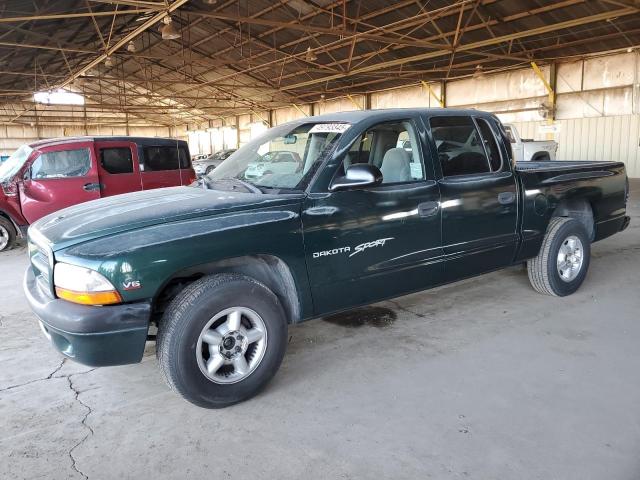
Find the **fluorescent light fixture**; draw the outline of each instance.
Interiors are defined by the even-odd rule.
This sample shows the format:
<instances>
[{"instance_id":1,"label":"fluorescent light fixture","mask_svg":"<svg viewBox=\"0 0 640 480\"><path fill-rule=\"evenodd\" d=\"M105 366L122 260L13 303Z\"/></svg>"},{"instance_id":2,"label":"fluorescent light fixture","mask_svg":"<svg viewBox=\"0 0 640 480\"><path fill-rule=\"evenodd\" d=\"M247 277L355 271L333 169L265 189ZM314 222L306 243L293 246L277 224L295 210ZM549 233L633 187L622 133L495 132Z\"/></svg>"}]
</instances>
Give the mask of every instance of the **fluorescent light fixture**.
<instances>
[{"instance_id":1,"label":"fluorescent light fixture","mask_svg":"<svg viewBox=\"0 0 640 480\"><path fill-rule=\"evenodd\" d=\"M34 93L34 102L52 105L54 104L61 105L84 105L85 101L84 97L82 95L62 89L58 89L53 91L43 91Z\"/></svg>"}]
</instances>

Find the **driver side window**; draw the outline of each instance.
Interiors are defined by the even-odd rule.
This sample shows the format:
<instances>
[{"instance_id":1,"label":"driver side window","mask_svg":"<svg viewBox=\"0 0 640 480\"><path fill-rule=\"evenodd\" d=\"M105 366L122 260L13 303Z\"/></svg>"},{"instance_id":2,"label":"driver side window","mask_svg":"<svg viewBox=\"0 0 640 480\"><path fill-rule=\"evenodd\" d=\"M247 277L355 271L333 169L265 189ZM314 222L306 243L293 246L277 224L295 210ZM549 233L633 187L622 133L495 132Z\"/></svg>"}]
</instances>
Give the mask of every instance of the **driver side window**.
<instances>
[{"instance_id":1,"label":"driver side window","mask_svg":"<svg viewBox=\"0 0 640 480\"><path fill-rule=\"evenodd\" d=\"M408 120L398 122L386 122L371 127L357 138L351 146L343 161L343 169L344 173L352 164L365 163L376 166L381 170L383 177L382 184L402 183L420 181L425 179L425 172L414 127Z\"/></svg>"},{"instance_id":2,"label":"driver side window","mask_svg":"<svg viewBox=\"0 0 640 480\"><path fill-rule=\"evenodd\" d=\"M88 147L74 150L62 150L42 153L33 163L31 169L31 175L34 180L80 177L86 176L91 168L91 159Z\"/></svg>"}]
</instances>

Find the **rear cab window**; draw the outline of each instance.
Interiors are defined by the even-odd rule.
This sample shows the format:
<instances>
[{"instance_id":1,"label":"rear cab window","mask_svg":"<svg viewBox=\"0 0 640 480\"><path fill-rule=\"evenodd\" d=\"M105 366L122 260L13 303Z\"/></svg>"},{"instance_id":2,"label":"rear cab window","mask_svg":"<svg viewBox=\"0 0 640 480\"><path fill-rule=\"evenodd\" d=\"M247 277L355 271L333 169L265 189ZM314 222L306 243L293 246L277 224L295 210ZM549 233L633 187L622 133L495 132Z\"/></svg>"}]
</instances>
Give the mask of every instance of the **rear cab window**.
<instances>
[{"instance_id":1,"label":"rear cab window","mask_svg":"<svg viewBox=\"0 0 640 480\"><path fill-rule=\"evenodd\" d=\"M434 116L429 119L431 131L443 177L449 177L465 175L484 174L502 171L504 164L499 146L490 123L484 118L462 115L460 116Z\"/></svg>"},{"instance_id":2,"label":"rear cab window","mask_svg":"<svg viewBox=\"0 0 640 480\"><path fill-rule=\"evenodd\" d=\"M486 153L489 157L489 161L492 171L496 172L501 170L502 166L502 159L495 135L487 120L482 118L474 118L479 128L484 144Z\"/></svg>"}]
</instances>

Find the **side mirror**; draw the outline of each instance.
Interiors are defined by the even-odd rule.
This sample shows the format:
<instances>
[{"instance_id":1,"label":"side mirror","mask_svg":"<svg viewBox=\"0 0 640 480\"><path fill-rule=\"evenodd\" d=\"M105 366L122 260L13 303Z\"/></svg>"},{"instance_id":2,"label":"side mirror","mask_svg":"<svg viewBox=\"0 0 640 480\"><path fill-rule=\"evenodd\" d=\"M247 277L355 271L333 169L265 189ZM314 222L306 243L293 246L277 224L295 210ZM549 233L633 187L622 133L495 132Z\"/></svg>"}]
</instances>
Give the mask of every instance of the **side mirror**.
<instances>
[{"instance_id":1,"label":"side mirror","mask_svg":"<svg viewBox=\"0 0 640 480\"><path fill-rule=\"evenodd\" d=\"M366 187L379 185L383 181L383 176L379 168L373 165L363 163L359 164L354 164L348 167L345 175L334 179L330 188L330 191L334 191L350 189L356 187Z\"/></svg>"}]
</instances>

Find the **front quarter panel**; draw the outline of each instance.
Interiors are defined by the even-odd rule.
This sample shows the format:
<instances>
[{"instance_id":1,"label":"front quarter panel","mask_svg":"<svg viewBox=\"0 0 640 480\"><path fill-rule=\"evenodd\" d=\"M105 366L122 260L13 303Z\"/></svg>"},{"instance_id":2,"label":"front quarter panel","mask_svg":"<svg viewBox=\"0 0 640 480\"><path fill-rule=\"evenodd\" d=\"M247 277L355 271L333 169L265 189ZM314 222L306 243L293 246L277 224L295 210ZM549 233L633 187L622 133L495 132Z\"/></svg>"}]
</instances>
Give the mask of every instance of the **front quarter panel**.
<instances>
[{"instance_id":1,"label":"front quarter panel","mask_svg":"<svg viewBox=\"0 0 640 480\"><path fill-rule=\"evenodd\" d=\"M133 231L105 237L65 249L55 253L56 261L73 263L97 270L112 282L126 302L155 298L171 278L181 271L221 260L250 255L270 255L278 257L287 264L293 276L299 296L301 313L311 312L311 303L306 272L300 216L300 200L284 205L205 217L156 225Z\"/></svg>"}]
</instances>

